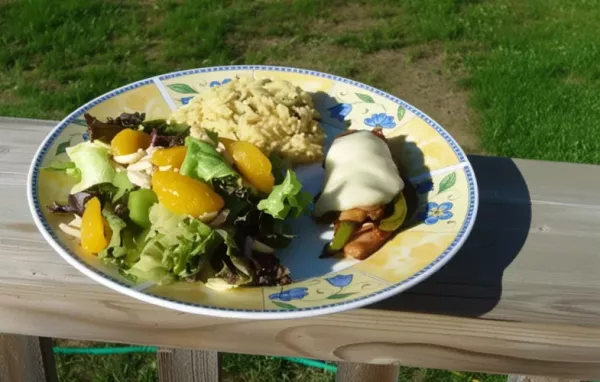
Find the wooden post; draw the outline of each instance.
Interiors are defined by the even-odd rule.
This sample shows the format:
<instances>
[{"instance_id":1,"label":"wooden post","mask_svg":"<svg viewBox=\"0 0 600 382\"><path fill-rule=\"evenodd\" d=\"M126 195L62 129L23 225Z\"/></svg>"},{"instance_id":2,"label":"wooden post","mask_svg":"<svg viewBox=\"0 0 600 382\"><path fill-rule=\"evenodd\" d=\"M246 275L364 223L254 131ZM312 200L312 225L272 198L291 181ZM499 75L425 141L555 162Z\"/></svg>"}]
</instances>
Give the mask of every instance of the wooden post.
<instances>
[{"instance_id":1,"label":"wooden post","mask_svg":"<svg viewBox=\"0 0 600 382\"><path fill-rule=\"evenodd\" d=\"M383 365L359 363L342 362L338 364L338 369L336 377L336 382L397 382L399 375L399 365Z\"/></svg>"},{"instance_id":2,"label":"wooden post","mask_svg":"<svg viewBox=\"0 0 600 382\"><path fill-rule=\"evenodd\" d=\"M164 349L160 348L157 355L159 382L219 382L219 359L217 352L205 351L199 351L183 349Z\"/></svg>"},{"instance_id":3,"label":"wooden post","mask_svg":"<svg viewBox=\"0 0 600 382\"><path fill-rule=\"evenodd\" d=\"M31 382L57 382L56 366L52 350L52 338L17 335L12 335L0 334L0 381Z\"/></svg>"}]
</instances>

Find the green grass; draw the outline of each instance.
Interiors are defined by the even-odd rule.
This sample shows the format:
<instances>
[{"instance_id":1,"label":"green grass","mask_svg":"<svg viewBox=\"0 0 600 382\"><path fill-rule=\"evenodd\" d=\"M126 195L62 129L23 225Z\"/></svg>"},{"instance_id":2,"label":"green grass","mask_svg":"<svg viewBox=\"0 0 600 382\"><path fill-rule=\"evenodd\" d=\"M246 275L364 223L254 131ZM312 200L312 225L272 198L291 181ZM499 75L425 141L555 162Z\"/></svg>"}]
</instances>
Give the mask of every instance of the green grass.
<instances>
[{"instance_id":1,"label":"green grass","mask_svg":"<svg viewBox=\"0 0 600 382\"><path fill-rule=\"evenodd\" d=\"M59 119L82 104L111 89L139 79L166 72L203 66L251 63L291 65L325 71L359 80L403 96L410 90L398 86L398 76L410 76L422 87L435 88L440 80L455 82L469 90L471 105L480 122L479 130L484 151L495 155L576 162L600 163L600 40L596 25L600 17L600 3L596 0L271 0L198 0L185 2L173 0L6 0L0 2L0 116ZM156 359L151 353L107 356L61 355L57 357L61 380L111 381L156 380ZM222 366L229 381L333 381L333 375L271 357L224 354ZM503 377L403 368L401 381L501 381ZM400 62L409 64L408 69L425 66L433 76L424 79L395 69ZM429 57L443 57L438 63Z\"/></svg>"},{"instance_id":2,"label":"green grass","mask_svg":"<svg viewBox=\"0 0 600 382\"><path fill-rule=\"evenodd\" d=\"M436 42L446 49L448 73L471 91L472 105L479 115L483 148L491 154L527 158L581 162L600 163L600 48L600 34L596 33L596 24L600 16L600 4L594 0L505 0L483 1L467 0L351 1L329 0L263 1L239 0L233 1L201 0L192 2L166 1L141 1L25 0L2 2L0 8L2 31L0 53L0 115L42 118L59 118L83 103L108 90L138 79L173 70L210 65L250 63L275 63L313 68L355 78L389 90L395 81L386 75L387 66L373 61L374 52L404 52L404 61L419 65L420 51L426 42ZM436 67L434 73L446 72Z\"/></svg>"},{"instance_id":3,"label":"green grass","mask_svg":"<svg viewBox=\"0 0 600 382\"><path fill-rule=\"evenodd\" d=\"M157 377L156 353L132 353L115 355L68 355L60 354L56 355L58 371L60 381L120 382L125 381L156 381ZM303 366L280 358L235 354L221 353L221 373L223 382L331 382L335 381L335 374L321 369ZM403 367L400 374L399 382L505 382L506 376L495 376L478 373L467 373ZM99 344L87 343L86 346L114 346L107 344Z\"/></svg>"},{"instance_id":4,"label":"green grass","mask_svg":"<svg viewBox=\"0 0 600 382\"><path fill-rule=\"evenodd\" d=\"M504 156L574 162L600 163L600 60L600 36L595 25L600 18L600 2L587 0L570 1L552 0L501 0L484 2L452 0L414 0L411 8L420 20L418 31L424 39L444 41L453 50L464 57L470 77L465 83L472 91L472 104L481 117L481 129L483 145L491 153Z\"/></svg>"}]
</instances>

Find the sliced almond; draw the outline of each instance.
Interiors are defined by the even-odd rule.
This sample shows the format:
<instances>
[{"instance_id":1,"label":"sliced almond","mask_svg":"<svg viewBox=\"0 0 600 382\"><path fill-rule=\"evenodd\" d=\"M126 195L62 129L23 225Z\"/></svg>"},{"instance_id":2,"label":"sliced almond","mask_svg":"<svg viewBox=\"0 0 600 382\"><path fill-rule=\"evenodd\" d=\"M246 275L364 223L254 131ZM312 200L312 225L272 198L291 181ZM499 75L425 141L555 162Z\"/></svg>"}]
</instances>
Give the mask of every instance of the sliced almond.
<instances>
[{"instance_id":1,"label":"sliced almond","mask_svg":"<svg viewBox=\"0 0 600 382\"><path fill-rule=\"evenodd\" d=\"M247 257L251 257L252 254L253 240L250 236L246 237L244 243L243 254Z\"/></svg>"},{"instance_id":2,"label":"sliced almond","mask_svg":"<svg viewBox=\"0 0 600 382\"><path fill-rule=\"evenodd\" d=\"M81 239L81 232L78 228L74 228L64 223L60 223L59 225L59 229L60 229L66 234L70 236L75 237Z\"/></svg>"},{"instance_id":3,"label":"sliced almond","mask_svg":"<svg viewBox=\"0 0 600 382\"><path fill-rule=\"evenodd\" d=\"M145 151L140 149L138 152L131 154L125 155L113 156L113 160L118 163L123 164L128 164L126 165L132 164L137 162L141 159L146 155Z\"/></svg>"},{"instance_id":4,"label":"sliced almond","mask_svg":"<svg viewBox=\"0 0 600 382\"><path fill-rule=\"evenodd\" d=\"M224 209L211 221L209 225L213 228L219 227L221 225L227 220L227 217L230 211L228 209Z\"/></svg>"},{"instance_id":5,"label":"sliced almond","mask_svg":"<svg viewBox=\"0 0 600 382\"><path fill-rule=\"evenodd\" d=\"M275 250L271 247L257 240L254 240L252 244L252 249L258 252L264 253L271 254L275 253Z\"/></svg>"},{"instance_id":6,"label":"sliced almond","mask_svg":"<svg viewBox=\"0 0 600 382\"><path fill-rule=\"evenodd\" d=\"M128 166L127 169L129 171L147 171L152 169L152 163L148 160L150 159L146 160L142 159L142 160Z\"/></svg>"},{"instance_id":7,"label":"sliced almond","mask_svg":"<svg viewBox=\"0 0 600 382\"><path fill-rule=\"evenodd\" d=\"M68 224L69 226L77 228L81 228L81 224L82 220L80 216L75 214L74 217L74 219L70 222Z\"/></svg>"},{"instance_id":8,"label":"sliced almond","mask_svg":"<svg viewBox=\"0 0 600 382\"><path fill-rule=\"evenodd\" d=\"M127 175L130 182L142 188L150 189L151 187L151 177L148 175L141 172L133 171L127 171Z\"/></svg>"},{"instance_id":9,"label":"sliced almond","mask_svg":"<svg viewBox=\"0 0 600 382\"><path fill-rule=\"evenodd\" d=\"M210 222L217 217L218 213L218 211L213 212L207 213L206 213L200 216L198 219L204 223L206 223Z\"/></svg>"}]
</instances>

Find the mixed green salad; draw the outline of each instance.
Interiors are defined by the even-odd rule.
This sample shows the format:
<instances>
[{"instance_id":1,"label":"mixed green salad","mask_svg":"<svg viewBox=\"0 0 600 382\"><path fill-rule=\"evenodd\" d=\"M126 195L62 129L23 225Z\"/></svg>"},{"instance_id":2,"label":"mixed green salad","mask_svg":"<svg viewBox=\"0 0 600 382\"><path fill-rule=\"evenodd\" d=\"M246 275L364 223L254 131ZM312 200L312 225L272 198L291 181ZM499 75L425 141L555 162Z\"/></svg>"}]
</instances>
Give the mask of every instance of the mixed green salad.
<instances>
[{"instance_id":1,"label":"mixed green salad","mask_svg":"<svg viewBox=\"0 0 600 382\"><path fill-rule=\"evenodd\" d=\"M296 218L307 212L312 196L304 191L294 172L276 154L268 158L252 143L220 138L210 130L190 136L190 126L165 120L145 121L145 114L125 113L103 122L86 113L88 140L66 149L69 161L50 164L44 171L60 171L73 178L75 183L66 199L47 206L52 213L73 215L73 221L59 225L64 232L77 238L84 250L117 267L122 274L137 282L151 281L161 284L180 280L203 282L212 287L222 289L239 286L283 285L291 282L290 271L283 266L275 255L276 250L288 246L293 237L285 220L289 218Z\"/></svg>"}]
</instances>

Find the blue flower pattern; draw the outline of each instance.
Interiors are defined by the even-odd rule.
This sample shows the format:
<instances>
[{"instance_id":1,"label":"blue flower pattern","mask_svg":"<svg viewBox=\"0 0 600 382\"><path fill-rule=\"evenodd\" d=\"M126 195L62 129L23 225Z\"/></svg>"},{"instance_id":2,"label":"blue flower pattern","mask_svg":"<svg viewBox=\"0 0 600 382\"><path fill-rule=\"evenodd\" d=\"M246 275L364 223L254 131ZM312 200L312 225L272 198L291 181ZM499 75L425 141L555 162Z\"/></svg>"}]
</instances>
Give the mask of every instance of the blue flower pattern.
<instances>
[{"instance_id":1,"label":"blue flower pattern","mask_svg":"<svg viewBox=\"0 0 600 382\"><path fill-rule=\"evenodd\" d=\"M324 279L333 286L342 288L348 286L352 281L353 277L352 273L348 275L337 275L333 277Z\"/></svg>"},{"instance_id":2,"label":"blue flower pattern","mask_svg":"<svg viewBox=\"0 0 600 382\"><path fill-rule=\"evenodd\" d=\"M432 180L428 180L418 184L416 187L416 191L421 194L425 194L431 191L433 191L434 187L434 184Z\"/></svg>"},{"instance_id":3,"label":"blue flower pattern","mask_svg":"<svg viewBox=\"0 0 600 382\"><path fill-rule=\"evenodd\" d=\"M184 97L180 99L180 100L182 104L183 105L187 105L193 97Z\"/></svg>"},{"instance_id":4,"label":"blue flower pattern","mask_svg":"<svg viewBox=\"0 0 600 382\"><path fill-rule=\"evenodd\" d=\"M370 117L364 118L364 123L369 126L373 127L390 128L395 128L396 124L393 117L384 113L375 113Z\"/></svg>"},{"instance_id":5,"label":"blue flower pattern","mask_svg":"<svg viewBox=\"0 0 600 382\"><path fill-rule=\"evenodd\" d=\"M337 105L336 105L328 109L330 113L330 117L333 118L337 119L342 122L343 122L345 118L352 110L352 104L342 103Z\"/></svg>"},{"instance_id":6,"label":"blue flower pattern","mask_svg":"<svg viewBox=\"0 0 600 382\"><path fill-rule=\"evenodd\" d=\"M439 220L448 220L454 216L451 210L454 204L450 202L445 202L441 204L438 204L434 202L428 202L427 206L425 211L419 214L420 220L423 220L425 224L430 225L436 224Z\"/></svg>"},{"instance_id":7,"label":"blue flower pattern","mask_svg":"<svg viewBox=\"0 0 600 382\"><path fill-rule=\"evenodd\" d=\"M231 78L226 78L221 81L222 82L216 81L212 81L209 83L209 87L211 87L220 86L228 83L232 81Z\"/></svg>"},{"instance_id":8,"label":"blue flower pattern","mask_svg":"<svg viewBox=\"0 0 600 382\"><path fill-rule=\"evenodd\" d=\"M300 300L308 295L308 288L303 287L301 288L294 288L277 293L269 295L269 299L274 300L278 300L286 302L293 300Z\"/></svg>"}]
</instances>

